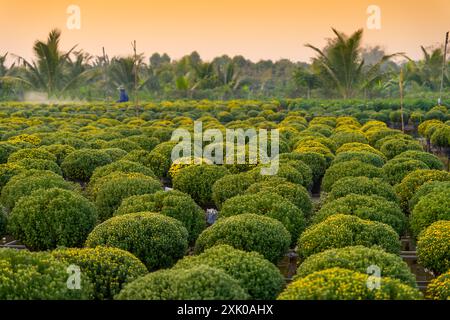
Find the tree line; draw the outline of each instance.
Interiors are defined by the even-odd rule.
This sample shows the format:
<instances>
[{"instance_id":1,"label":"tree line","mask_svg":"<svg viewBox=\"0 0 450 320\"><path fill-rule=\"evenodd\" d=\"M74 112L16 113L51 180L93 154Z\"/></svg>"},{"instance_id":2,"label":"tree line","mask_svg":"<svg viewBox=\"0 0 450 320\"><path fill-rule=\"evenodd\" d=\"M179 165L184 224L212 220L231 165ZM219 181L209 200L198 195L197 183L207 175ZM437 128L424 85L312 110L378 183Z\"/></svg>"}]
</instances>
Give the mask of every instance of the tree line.
<instances>
[{"instance_id":1,"label":"tree line","mask_svg":"<svg viewBox=\"0 0 450 320\"><path fill-rule=\"evenodd\" d=\"M251 99L274 98L381 98L398 97L401 83L406 94L431 93L439 91L442 78L443 49L439 47L421 47L423 57L415 62L403 53L387 54L380 46L366 47L362 46L363 30L348 35L333 29L334 35L323 49L310 44L304 46L316 54L311 63L293 62L287 59L252 62L244 57L224 55L205 62L196 51L177 60L166 54L154 53L147 60L143 53L122 57L117 56L111 57L104 50L102 55L94 56L75 46L66 52L60 48L61 31L55 29L51 31L45 41L36 41L33 47L34 57L31 61L7 52L0 56L0 100L22 100L27 91L45 92L49 97L91 100L114 100L117 96L117 88L123 86L133 97L137 95L143 99L233 99L238 98ZM443 80L444 90L448 90L450 82L448 72L450 63L446 63ZM12 64L7 65L7 60L13 60Z\"/></svg>"}]
</instances>

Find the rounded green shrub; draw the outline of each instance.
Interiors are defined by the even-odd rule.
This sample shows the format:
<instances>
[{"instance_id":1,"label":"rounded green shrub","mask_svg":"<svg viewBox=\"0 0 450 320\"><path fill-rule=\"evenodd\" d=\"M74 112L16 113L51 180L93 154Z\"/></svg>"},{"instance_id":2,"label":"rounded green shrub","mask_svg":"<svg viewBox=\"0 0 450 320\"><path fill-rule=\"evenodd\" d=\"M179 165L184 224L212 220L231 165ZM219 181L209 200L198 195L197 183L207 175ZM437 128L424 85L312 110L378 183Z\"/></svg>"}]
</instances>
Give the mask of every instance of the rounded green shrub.
<instances>
[{"instance_id":1,"label":"rounded green shrub","mask_svg":"<svg viewBox=\"0 0 450 320\"><path fill-rule=\"evenodd\" d=\"M29 248L36 250L46 250L53 249L59 246L74 247L82 246L88 235L95 226L97 218L96 212L94 207L89 201L78 194L72 191L55 188L50 189L34 191L31 195L23 197L19 200L9 216L8 223L8 229L15 238L19 240Z\"/></svg>"},{"instance_id":2,"label":"rounded green shrub","mask_svg":"<svg viewBox=\"0 0 450 320\"><path fill-rule=\"evenodd\" d=\"M371 280L370 275L354 271L341 268L332 268L324 270L318 271L297 280L288 285L278 298L280 300L418 300L422 299L422 294L418 290L403 283L399 280L386 277L380 279L380 285L379 289L372 289L367 285Z\"/></svg>"},{"instance_id":3,"label":"rounded green shrub","mask_svg":"<svg viewBox=\"0 0 450 320\"><path fill-rule=\"evenodd\" d=\"M142 277L127 285L116 297L117 300L245 300L249 298L244 289L240 286L238 281L230 276L224 271L203 265L199 265L190 269L178 269L162 270L148 274L147 276Z\"/></svg>"},{"instance_id":4,"label":"rounded green shrub","mask_svg":"<svg viewBox=\"0 0 450 320\"><path fill-rule=\"evenodd\" d=\"M385 164L385 160L383 158L376 154L370 152L362 151L348 151L346 152L342 152L337 155L331 164L332 166L339 163L351 161L358 161L375 166L376 167L381 167Z\"/></svg>"},{"instance_id":5,"label":"rounded green shrub","mask_svg":"<svg viewBox=\"0 0 450 320\"><path fill-rule=\"evenodd\" d=\"M425 163L429 168L429 169L442 170L444 169L444 165L440 159L436 156L430 153L422 151L418 151L410 150L402 153L396 156L395 159L402 158L407 158L409 159L421 161Z\"/></svg>"},{"instance_id":6,"label":"rounded green shrub","mask_svg":"<svg viewBox=\"0 0 450 320\"><path fill-rule=\"evenodd\" d=\"M416 170L423 169L429 169L429 167L422 161L405 158L395 158L390 160L384 165L382 169L383 169L384 179L392 185L400 184L404 177L410 173Z\"/></svg>"},{"instance_id":7,"label":"rounded green shrub","mask_svg":"<svg viewBox=\"0 0 450 320\"><path fill-rule=\"evenodd\" d=\"M95 183L96 180L103 177L115 172L130 173L137 173L142 174L146 176L151 177L156 179L157 178L151 169L139 163L125 160L118 160L120 161L113 162L109 164L95 169L90 180L90 183Z\"/></svg>"},{"instance_id":8,"label":"rounded green shrub","mask_svg":"<svg viewBox=\"0 0 450 320\"><path fill-rule=\"evenodd\" d=\"M62 171L63 169L64 176L71 180L76 181L88 181L97 167L100 167L108 164L112 161L110 156L105 152L100 150L88 149L80 149L82 150L77 150L68 155L64 160L61 165Z\"/></svg>"},{"instance_id":9,"label":"rounded green shrub","mask_svg":"<svg viewBox=\"0 0 450 320\"><path fill-rule=\"evenodd\" d=\"M381 152L368 144L354 142L352 143L347 143L343 145L337 149L336 154L337 155L343 152L366 152L373 153L383 158L384 159L386 159L386 156Z\"/></svg>"},{"instance_id":10,"label":"rounded green shrub","mask_svg":"<svg viewBox=\"0 0 450 320\"><path fill-rule=\"evenodd\" d=\"M395 191L400 199L403 210L408 211L408 203L420 186L427 182L434 181L450 181L450 173L448 172L437 170L432 170L420 169L422 170L417 170L410 173L403 179L401 183L395 186Z\"/></svg>"},{"instance_id":11,"label":"rounded green shrub","mask_svg":"<svg viewBox=\"0 0 450 320\"><path fill-rule=\"evenodd\" d=\"M409 202L409 208L410 212L412 212L417 203L424 197L425 197L430 194L444 192L450 193L450 181L432 181L425 183L417 189L417 190L414 195Z\"/></svg>"},{"instance_id":12,"label":"rounded green shrub","mask_svg":"<svg viewBox=\"0 0 450 320\"><path fill-rule=\"evenodd\" d=\"M223 202L233 197L244 193L246 189L256 182L256 178L252 175L247 173L240 173L238 174L232 174L226 175L219 179L213 184L212 189L212 198L216 206L220 209Z\"/></svg>"},{"instance_id":13,"label":"rounded green shrub","mask_svg":"<svg viewBox=\"0 0 450 320\"><path fill-rule=\"evenodd\" d=\"M85 275L81 274L80 290L73 290L68 287L67 283L69 274L67 272L69 265L61 262L52 257L51 254L44 252L32 253L25 250L5 249L0 249L0 300L79 300L92 298L92 286Z\"/></svg>"},{"instance_id":14,"label":"rounded green shrub","mask_svg":"<svg viewBox=\"0 0 450 320\"><path fill-rule=\"evenodd\" d=\"M363 132L359 131L349 130L350 131L344 130L346 131L342 131L334 133L330 138L331 139L336 143L337 147L339 147L347 143L351 143L355 142L362 143L368 143L368 141L366 137Z\"/></svg>"},{"instance_id":15,"label":"rounded green shrub","mask_svg":"<svg viewBox=\"0 0 450 320\"><path fill-rule=\"evenodd\" d=\"M378 266L381 270L383 277L395 278L412 287L417 287L416 278L412 273L407 263L402 260L398 255L388 253L378 247L370 248L362 246L351 246L337 249L329 249L311 256L301 263L297 270L294 280L305 277L315 272L336 267L350 270L362 273L367 273L367 269L373 265Z\"/></svg>"},{"instance_id":16,"label":"rounded green shrub","mask_svg":"<svg viewBox=\"0 0 450 320\"><path fill-rule=\"evenodd\" d=\"M33 170L31 169L40 170L46 170L51 171L57 174L62 176L62 172L59 166L54 162L49 160L37 159L28 158L24 158L24 159L14 162L14 163L23 168L27 170Z\"/></svg>"},{"instance_id":17,"label":"rounded green shrub","mask_svg":"<svg viewBox=\"0 0 450 320\"><path fill-rule=\"evenodd\" d=\"M425 229L430 225L435 222L441 220L450 220L450 193L448 191L444 191L430 194L420 200L414 208L410 216L410 226L413 233L416 237Z\"/></svg>"},{"instance_id":18,"label":"rounded green shrub","mask_svg":"<svg viewBox=\"0 0 450 320\"><path fill-rule=\"evenodd\" d=\"M121 160L123 158L129 154L125 151L121 149L117 148L107 148L101 150L108 154L113 162Z\"/></svg>"},{"instance_id":19,"label":"rounded green shrub","mask_svg":"<svg viewBox=\"0 0 450 320\"><path fill-rule=\"evenodd\" d=\"M293 152L297 157L307 165L310 167L312 174L312 178L314 183L317 183L323 176L328 166L328 164L325 157L321 154L316 152L303 152L299 153L297 152Z\"/></svg>"},{"instance_id":20,"label":"rounded green shrub","mask_svg":"<svg viewBox=\"0 0 450 320\"><path fill-rule=\"evenodd\" d=\"M131 196L155 193L162 190L161 183L157 180L139 173L114 173L104 177L104 181L95 196L95 205L98 211L100 221L104 221L113 216L113 214L118 208L123 200Z\"/></svg>"},{"instance_id":21,"label":"rounded green shrub","mask_svg":"<svg viewBox=\"0 0 450 320\"><path fill-rule=\"evenodd\" d=\"M149 152L145 150L135 150L122 157L121 160L124 160L139 163L149 168L151 168L151 161L150 152ZM105 149L105 151L107 150L109 149Z\"/></svg>"},{"instance_id":22,"label":"rounded green shrub","mask_svg":"<svg viewBox=\"0 0 450 320\"><path fill-rule=\"evenodd\" d=\"M363 219L381 222L391 226L397 233L401 235L406 231L407 223L406 217L397 203L389 201L382 197L376 196L353 194L349 194L345 196L329 202L325 203L317 213L313 215L312 220L314 224L319 223L325 220L330 216L336 214L340 214L353 215Z\"/></svg>"},{"instance_id":23,"label":"rounded green shrub","mask_svg":"<svg viewBox=\"0 0 450 320\"><path fill-rule=\"evenodd\" d=\"M1 201L7 210L12 210L17 202L21 197L29 195L35 190L42 189L59 188L69 190L74 190L75 186L71 183L66 181L60 176L50 171L28 170L12 177L7 184L3 187L1 195Z\"/></svg>"},{"instance_id":24,"label":"rounded green shrub","mask_svg":"<svg viewBox=\"0 0 450 320\"><path fill-rule=\"evenodd\" d=\"M116 139L109 141L105 144L104 148L116 148L121 149L127 152L130 152L134 150L138 150L142 148L140 146L138 143L134 142L129 139L123 138L125 139Z\"/></svg>"},{"instance_id":25,"label":"rounded green shrub","mask_svg":"<svg viewBox=\"0 0 450 320\"><path fill-rule=\"evenodd\" d=\"M173 177L173 188L188 194L201 206L209 206L212 202L212 188L215 182L229 174L229 172L225 167L214 165L192 165L182 169Z\"/></svg>"},{"instance_id":26,"label":"rounded green shrub","mask_svg":"<svg viewBox=\"0 0 450 320\"><path fill-rule=\"evenodd\" d=\"M287 251L291 242L291 236L282 223L272 218L253 214L242 214L236 216L220 219L213 225L201 233L195 245L195 252L200 253L207 249L216 245L227 244L237 249L248 251L255 251L261 254L270 261L275 262L279 261Z\"/></svg>"},{"instance_id":27,"label":"rounded green shrub","mask_svg":"<svg viewBox=\"0 0 450 320\"><path fill-rule=\"evenodd\" d=\"M421 265L437 274L442 274L450 269L450 221L438 221L433 223L420 234L417 244L417 250L418 260Z\"/></svg>"},{"instance_id":28,"label":"rounded green shrub","mask_svg":"<svg viewBox=\"0 0 450 320\"><path fill-rule=\"evenodd\" d=\"M406 151L410 150L419 151L423 151L423 149L419 142L412 140L396 139L392 139L387 141L380 147L380 151L389 159L391 159L400 154Z\"/></svg>"},{"instance_id":29,"label":"rounded green shrub","mask_svg":"<svg viewBox=\"0 0 450 320\"><path fill-rule=\"evenodd\" d=\"M138 259L130 253L121 249L104 247L97 247L95 248L71 249L59 249L52 252L52 256L66 264L75 265L80 267L80 271L86 275L94 286L94 298L99 300L108 299L113 299L116 294L118 294L125 284L133 281L138 278L147 274L148 272L144 264Z\"/></svg>"},{"instance_id":30,"label":"rounded green shrub","mask_svg":"<svg viewBox=\"0 0 450 320\"><path fill-rule=\"evenodd\" d=\"M251 299L257 299L266 300L275 299L282 289L284 285L284 278L277 267L264 258L262 255L255 252L247 252L236 249L228 245L217 245L196 256L188 256L179 261L174 268L179 269L190 269L199 265L205 265L225 271L226 273L237 280L242 288L246 290Z\"/></svg>"},{"instance_id":31,"label":"rounded green shrub","mask_svg":"<svg viewBox=\"0 0 450 320\"><path fill-rule=\"evenodd\" d=\"M168 172L172 163L172 152L173 148L177 145L177 142L171 141L167 141L169 142L164 142L156 146L148 155L148 160L149 166L158 177L168 177Z\"/></svg>"},{"instance_id":32,"label":"rounded green shrub","mask_svg":"<svg viewBox=\"0 0 450 320\"><path fill-rule=\"evenodd\" d=\"M450 296L450 270L445 273L434 279L428 284L426 294L426 298L436 300L449 300Z\"/></svg>"},{"instance_id":33,"label":"rounded green shrub","mask_svg":"<svg viewBox=\"0 0 450 320\"><path fill-rule=\"evenodd\" d=\"M369 195L367 196L373 195L382 197L389 201L398 203L398 199L396 194L392 186L380 179L372 179L365 177L347 177L341 179L334 184L331 190L328 194L326 200L328 201L335 200L350 194Z\"/></svg>"},{"instance_id":34,"label":"rounded green shrub","mask_svg":"<svg viewBox=\"0 0 450 320\"><path fill-rule=\"evenodd\" d=\"M146 212L156 212L176 219L183 223L184 227L188 230L190 242L193 242L206 227L205 215L204 211L200 208L190 196L181 192L174 190L166 192L160 191L153 194L147 194L134 196L124 199L114 215L122 215L130 213Z\"/></svg>"},{"instance_id":35,"label":"rounded green shrub","mask_svg":"<svg viewBox=\"0 0 450 320\"><path fill-rule=\"evenodd\" d=\"M308 189L312 188L313 182L313 174L312 170L309 165L308 165L303 161L302 160L303 157L298 153L283 153L279 155L279 159L280 163L285 163L293 167L299 172L302 174L303 182L303 186Z\"/></svg>"},{"instance_id":36,"label":"rounded green shrub","mask_svg":"<svg viewBox=\"0 0 450 320\"><path fill-rule=\"evenodd\" d=\"M378 246L389 252L398 254L400 251L400 243L398 234L389 226L383 223L361 219L355 216L336 214L331 216L322 222L311 226L301 235L298 241L298 253L300 257L304 258L331 248L341 248L349 246L362 245L367 247Z\"/></svg>"},{"instance_id":37,"label":"rounded green shrub","mask_svg":"<svg viewBox=\"0 0 450 320\"><path fill-rule=\"evenodd\" d=\"M25 159L33 159L48 160L56 163L57 159L56 156L51 153L50 152L40 148L34 148L32 149L21 149L11 154L8 159L8 162L16 162Z\"/></svg>"},{"instance_id":38,"label":"rounded green shrub","mask_svg":"<svg viewBox=\"0 0 450 320\"><path fill-rule=\"evenodd\" d=\"M381 169L370 164L368 164L358 161L350 161L346 162L342 162L329 167L325 174L322 181L322 191L328 192L332 189L333 185L341 179L347 177L357 177L378 178L382 177L382 171Z\"/></svg>"},{"instance_id":39,"label":"rounded green shrub","mask_svg":"<svg viewBox=\"0 0 450 320\"><path fill-rule=\"evenodd\" d=\"M310 216L312 212L312 202L309 194L305 187L289 182L282 178L274 177L274 178L252 184L245 192L245 194L255 194L259 192L268 192L277 194L281 196L295 205L303 212L306 217Z\"/></svg>"},{"instance_id":40,"label":"rounded green shrub","mask_svg":"<svg viewBox=\"0 0 450 320\"><path fill-rule=\"evenodd\" d=\"M86 242L86 246L93 248L101 246L113 247L128 251L133 254L143 262L150 271L171 266L179 259L184 256L188 247L188 232L178 220L160 214L144 212L123 215L114 217L95 227L95 229L90 233Z\"/></svg>"},{"instance_id":41,"label":"rounded green shrub","mask_svg":"<svg viewBox=\"0 0 450 320\"><path fill-rule=\"evenodd\" d=\"M143 149L147 151L150 151L154 149L160 142L159 138L153 137L148 137L144 135L135 135L137 136L132 136L127 139L136 143Z\"/></svg>"},{"instance_id":42,"label":"rounded green shrub","mask_svg":"<svg viewBox=\"0 0 450 320\"><path fill-rule=\"evenodd\" d=\"M2 141L1 143L0 141L0 164L2 164L6 163L10 155L19 149L18 147L8 143Z\"/></svg>"},{"instance_id":43,"label":"rounded green shrub","mask_svg":"<svg viewBox=\"0 0 450 320\"><path fill-rule=\"evenodd\" d=\"M39 148L42 149L51 153L56 157L56 162L59 166L67 156L68 155L76 150L72 146L60 144L51 144L53 145L43 146Z\"/></svg>"},{"instance_id":44,"label":"rounded green shrub","mask_svg":"<svg viewBox=\"0 0 450 320\"><path fill-rule=\"evenodd\" d=\"M1 191L3 187L7 184L12 177L19 174L27 170L20 166L16 163L3 163L1 164L0 165L0 191Z\"/></svg>"},{"instance_id":45,"label":"rounded green shrub","mask_svg":"<svg viewBox=\"0 0 450 320\"><path fill-rule=\"evenodd\" d=\"M297 207L288 200L277 194L269 191L264 191L253 194L247 194L234 197L229 199L223 203L222 209L219 213L219 217L228 217L237 215L250 213L267 216L282 222L291 235L291 239L296 239L306 226L306 221L304 213Z\"/></svg>"}]
</instances>

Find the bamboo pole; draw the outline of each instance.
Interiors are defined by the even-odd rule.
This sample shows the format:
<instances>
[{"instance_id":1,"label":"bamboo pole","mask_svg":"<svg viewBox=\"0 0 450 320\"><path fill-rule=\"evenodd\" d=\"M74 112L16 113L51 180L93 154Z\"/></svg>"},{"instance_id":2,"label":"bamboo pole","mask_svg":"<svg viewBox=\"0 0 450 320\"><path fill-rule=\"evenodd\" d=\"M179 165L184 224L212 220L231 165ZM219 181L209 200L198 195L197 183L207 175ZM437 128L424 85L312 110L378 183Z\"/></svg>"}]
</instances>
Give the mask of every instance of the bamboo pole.
<instances>
[{"instance_id":1,"label":"bamboo pole","mask_svg":"<svg viewBox=\"0 0 450 320\"><path fill-rule=\"evenodd\" d=\"M447 51L449 39L449 32L447 32L446 35L444 46L443 57L442 72L441 77L440 92L438 101L438 105L440 106L442 101L442 95L444 79L445 72L446 66L446 61Z\"/></svg>"},{"instance_id":2,"label":"bamboo pole","mask_svg":"<svg viewBox=\"0 0 450 320\"><path fill-rule=\"evenodd\" d=\"M399 83L400 99L400 103L401 121L401 129L404 134L404 121L403 102L403 81L404 79L403 68L401 68L400 72Z\"/></svg>"}]
</instances>

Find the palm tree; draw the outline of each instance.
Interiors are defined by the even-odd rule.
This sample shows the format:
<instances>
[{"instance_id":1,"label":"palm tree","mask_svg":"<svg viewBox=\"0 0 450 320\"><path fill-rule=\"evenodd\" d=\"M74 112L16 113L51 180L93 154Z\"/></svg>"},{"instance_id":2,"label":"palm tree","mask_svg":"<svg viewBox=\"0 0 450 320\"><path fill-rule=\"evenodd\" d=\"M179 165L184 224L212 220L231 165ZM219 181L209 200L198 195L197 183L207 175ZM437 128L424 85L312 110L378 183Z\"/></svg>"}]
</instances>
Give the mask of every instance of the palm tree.
<instances>
[{"instance_id":1,"label":"palm tree","mask_svg":"<svg viewBox=\"0 0 450 320\"><path fill-rule=\"evenodd\" d=\"M73 79L66 80L65 68L70 55L76 46L72 47L68 52L62 52L59 47L61 32L55 29L50 32L46 42L40 41L36 41L33 47L33 50L36 57L36 61L28 62L26 59L19 57L19 60L22 61L26 68L25 79L33 88L41 90L45 90L49 96L65 91L67 82L72 82Z\"/></svg>"},{"instance_id":2,"label":"palm tree","mask_svg":"<svg viewBox=\"0 0 450 320\"><path fill-rule=\"evenodd\" d=\"M138 90L145 85L147 79L142 79L143 75L143 55L137 55L137 63L135 60L134 56L122 57L114 57L111 62L109 70L109 78L112 82L115 87L124 86L126 90L130 92L134 91L135 79L135 72L137 72L138 80ZM136 62L137 68L134 66Z\"/></svg>"},{"instance_id":3,"label":"palm tree","mask_svg":"<svg viewBox=\"0 0 450 320\"><path fill-rule=\"evenodd\" d=\"M439 90L442 70L443 52L442 48L428 49L428 51L425 47L421 46L422 53L423 55L423 59L417 62L411 62L411 66L412 71L409 79L416 82L421 86L430 90L435 91ZM444 83L447 83L449 81L446 75L444 73Z\"/></svg>"},{"instance_id":4,"label":"palm tree","mask_svg":"<svg viewBox=\"0 0 450 320\"><path fill-rule=\"evenodd\" d=\"M295 83L298 87L305 87L307 92L307 99L311 99L311 91L315 88L317 88L320 82L320 81L317 75L309 68L303 67L299 67L294 71L293 75L293 79Z\"/></svg>"},{"instance_id":5,"label":"palm tree","mask_svg":"<svg viewBox=\"0 0 450 320\"><path fill-rule=\"evenodd\" d=\"M310 44L305 45L318 53L318 57L313 59L313 70L319 77L323 85L334 89L344 98L351 98L361 91L374 85L379 80L382 75L380 71L382 65L397 54L383 56L378 62L369 66L365 62L362 56L362 50L361 45L363 33L362 28L349 36L332 28L336 38L329 40L326 48L322 50Z\"/></svg>"}]
</instances>

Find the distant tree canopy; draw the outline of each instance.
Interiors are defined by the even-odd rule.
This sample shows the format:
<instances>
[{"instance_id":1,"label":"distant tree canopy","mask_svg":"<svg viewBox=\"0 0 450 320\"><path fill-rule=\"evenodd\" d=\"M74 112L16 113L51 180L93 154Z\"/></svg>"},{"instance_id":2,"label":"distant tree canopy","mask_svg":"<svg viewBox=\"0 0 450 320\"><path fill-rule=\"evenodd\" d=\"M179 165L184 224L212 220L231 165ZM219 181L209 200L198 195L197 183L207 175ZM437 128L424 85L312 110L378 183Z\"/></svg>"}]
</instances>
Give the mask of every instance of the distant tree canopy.
<instances>
[{"instance_id":1,"label":"distant tree canopy","mask_svg":"<svg viewBox=\"0 0 450 320\"><path fill-rule=\"evenodd\" d=\"M272 98L375 98L398 97L398 89L399 70L403 67L404 77L405 93L434 92L439 91L442 71L443 48L422 48L423 57L420 61L393 62L393 58L402 54L386 54L382 47L362 47L363 30L359 30L349 36L333 28L334 37L328 40L327 45L321 49L310 44L305 45L316 53L310 64L282 59L278 61L264 60L253 62L242 56L231 57L226 55L215 58L211 61L203 61L196 51L175 61L167 54L153 53L147 61L143 53L123 57L93 56L74 46L67 53L60 48L61 31L52 29L46 41L36 41L33 47L34 59L30 61L7 53L0 55L0 100L19 100L26 91L44 92L50 97L67 97L91 100L114 100L117 96L117 88L122 86L133 96L137 93L141 98L156 99L171 99L188 98L199 99ZM448 90L450 83L448 72L449 62L444 74L444 90ZM7 65L7 60L13 60L13 64Z\"/></svg>"}]
</instances>

